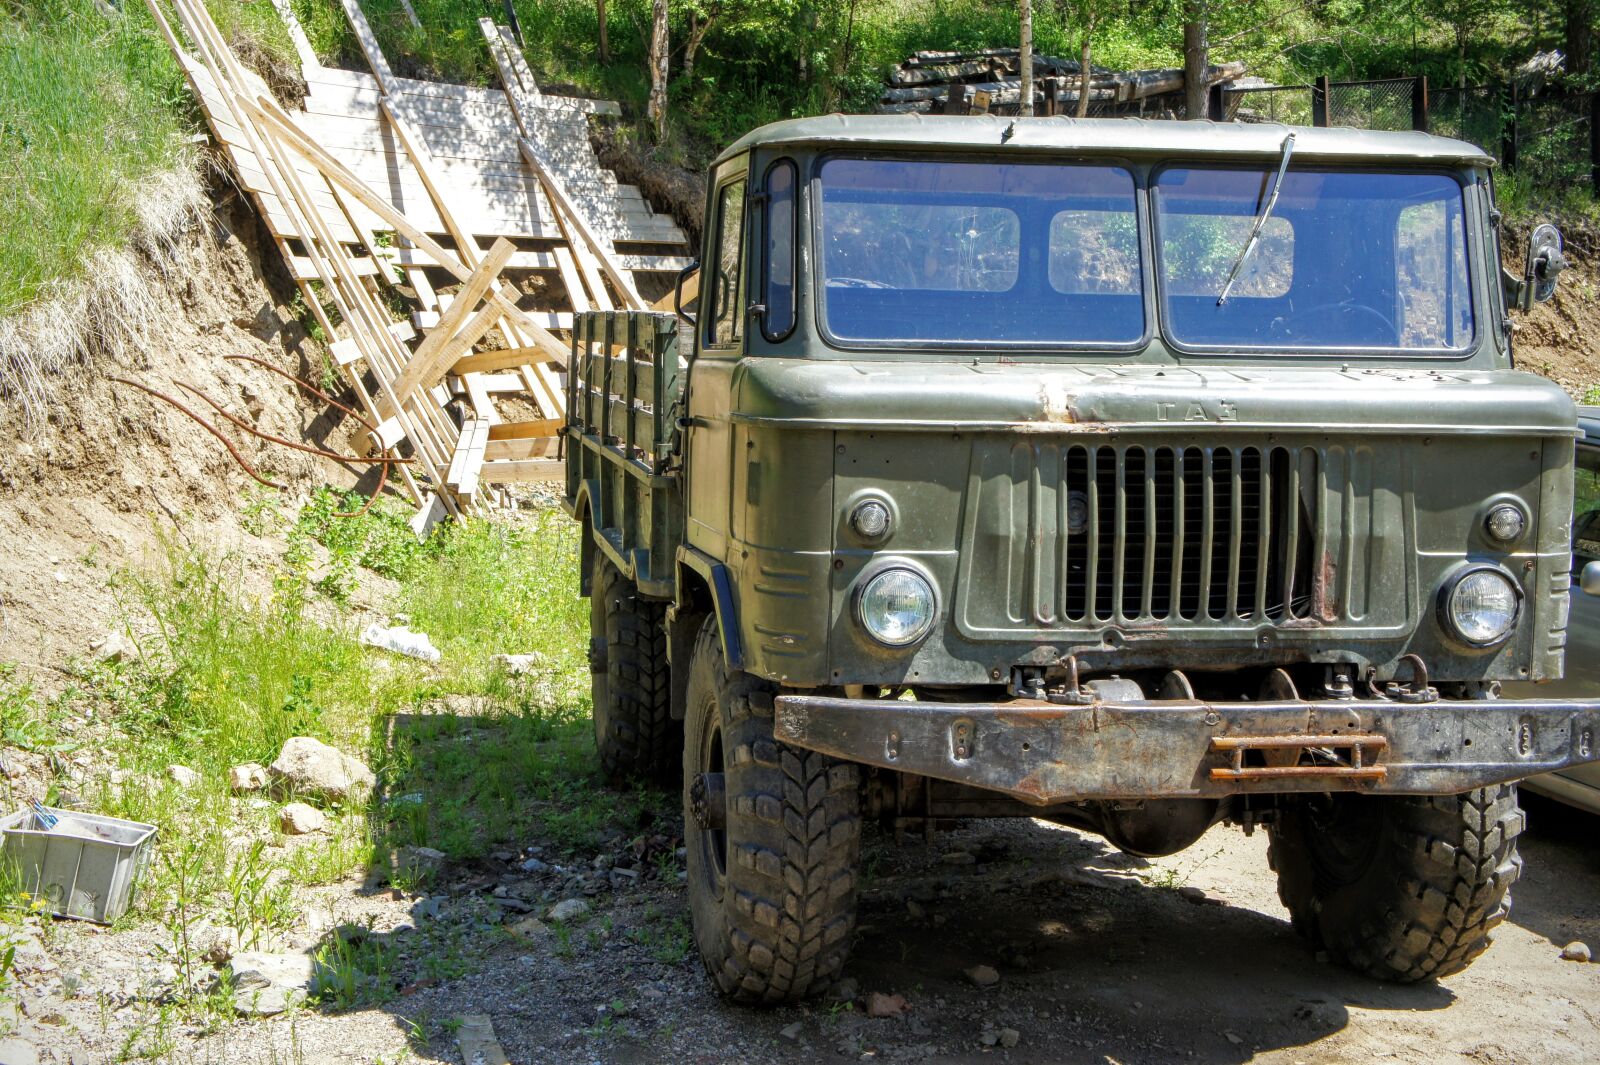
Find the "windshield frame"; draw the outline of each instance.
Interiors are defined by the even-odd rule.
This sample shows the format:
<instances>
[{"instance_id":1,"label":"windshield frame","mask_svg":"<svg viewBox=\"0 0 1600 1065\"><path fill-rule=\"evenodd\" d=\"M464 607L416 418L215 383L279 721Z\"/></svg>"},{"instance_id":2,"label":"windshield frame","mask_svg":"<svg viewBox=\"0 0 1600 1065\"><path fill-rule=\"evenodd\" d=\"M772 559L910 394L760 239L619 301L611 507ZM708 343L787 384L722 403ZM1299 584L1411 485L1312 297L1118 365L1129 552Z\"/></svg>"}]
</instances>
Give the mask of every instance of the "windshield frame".
<instances>
[{"instance_id":1,"label":"windshield frame","mask_svg":"<svg viewBox=\"0 0 1600 1065\"><path fill-rule=\"evenodd\" d=\"M1161 210L1157 188L1161 173L1174 169L1271 173L1273 167L1248 161L1172 159L1168 158L1149 166L1144 185L1152 248L1153 313L1163 342L1174 355L1211 358L1268 360L1312 358L1459 361L1470 359L1479 351L1485 339L1484 316L1495 311L1483 298L1480 236L1471 220L1477 185L1464 179L1459 169L1437 166L1355 166L1305 161L1299 171L1381 175L1422 175L1447 178L1459 188L1465 243L1463 254L1467 275L1465 289L1470 301L1472 332L1464 346L1446 348L1345 346L1298 347L1293 344L1208 344L1182 340L1174 335L1167 305L1166 270L1162 255ZM1291 162L1289 176L1297 171Z\"/></svg>"},{"instance_id":2,"label":"windshield frame","mask_svg":"<svg viewBox=\"0 0 1600 1065\"><path fill-rule=\"evenodd\" d=\"M956 352L1035 355L1092 353L1109 358L1128 359L1146 352L1158 334L1156 295L1152 268L1154 264L1146 180L1150 169L1132 158L1118 155L1078 154L1057 156L1015 155L1002 152L920 152L855 150L840 148L814 154L806 176L811 252L810 283L813 291L814 327L829 348L842 352L947 353ZM825 215L823 171L828 162L833 160L985 164L1061 167L1095 167L1122 171L1130 177L1140 260L1139 294L1142 308L1142 332L1135 340L1113 343L1093 341L924 340L840 338L830 328L827 307L828 292L825 257Z\"/></svg>"}]
</instances>

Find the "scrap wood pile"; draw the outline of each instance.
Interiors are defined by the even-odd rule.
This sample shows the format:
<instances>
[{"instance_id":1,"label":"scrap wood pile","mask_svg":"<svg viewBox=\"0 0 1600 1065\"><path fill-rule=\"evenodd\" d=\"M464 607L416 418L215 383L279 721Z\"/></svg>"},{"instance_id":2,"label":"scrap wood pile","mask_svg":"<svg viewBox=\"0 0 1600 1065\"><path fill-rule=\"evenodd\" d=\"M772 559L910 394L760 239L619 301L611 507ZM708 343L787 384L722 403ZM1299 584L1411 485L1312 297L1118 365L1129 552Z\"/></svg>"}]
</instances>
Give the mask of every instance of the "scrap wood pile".
<instances>
[{"instance_id":1,"label":"scrap wood pile","mask_svg":"<svg viewBox=\"0 0 1600 1065\"><path fill-rule=\"evenodd\" d=\"M502 82L496 89L416 81L395 76L356 0L341 0L372 74L326 68L319 63L285 0L275 0L299 55L309 91L302 110L287 110L231 50L200 0L173 0L178 28L167 21L157 0L147 1L239 182L251 195L359 403L371 455L394 470L418 507L416 528L500 502L505 484L559 478L558 435L567 411L563 381L574 311L647 309L640 285L658 290L689 262L684 232L599 165L588 142L588 115L618 113L614 104L542 94L510 32L484 18L479 25Z\"/></svg>"},{"instance_id":2,"label":"scrap wood pile","mask_svg":"<svg viewBox=\"0 0 1600 1065\"><path fill-rule=\"evenodd\" d=\"M1020 51L1012 47L970 52L918 52L892 70L876 110L880 113L966 114L971 113L1019 114L1022 96ZM1090 65L1089 114L1094 117L1181 117L1184 107L1185 76L1182 68L1154 69L1120 73ZM1075 114L1082 89L1081 65L1076 61L1035 54L1033 61L1035 115ZM1238 78L1245 70L1243 62L1209 66L1206 77L1206 88Z\"/></svg>"}]
</instances>

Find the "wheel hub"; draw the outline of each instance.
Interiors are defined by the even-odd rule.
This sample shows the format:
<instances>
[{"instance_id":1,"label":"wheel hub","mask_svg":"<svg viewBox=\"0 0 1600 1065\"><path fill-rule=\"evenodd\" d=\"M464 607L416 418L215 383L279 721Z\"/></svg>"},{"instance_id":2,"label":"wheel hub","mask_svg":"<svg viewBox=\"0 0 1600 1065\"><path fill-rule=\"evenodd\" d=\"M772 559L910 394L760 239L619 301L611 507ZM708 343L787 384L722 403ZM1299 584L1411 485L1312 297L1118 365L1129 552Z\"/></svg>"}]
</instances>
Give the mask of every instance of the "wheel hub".
<instances>
[{"instance_id":1,"label":"wheel hub","mask_svg":"<svg viewBox=\"0 0 1600 1065\"><path fill-rule=\"evenodd\" d=\"M724 829L726 824L725 779L723 772L699 773L691 782L689 792L690 812L699 828L705 831L719 831Z\"/></svg>"}]
</instances>

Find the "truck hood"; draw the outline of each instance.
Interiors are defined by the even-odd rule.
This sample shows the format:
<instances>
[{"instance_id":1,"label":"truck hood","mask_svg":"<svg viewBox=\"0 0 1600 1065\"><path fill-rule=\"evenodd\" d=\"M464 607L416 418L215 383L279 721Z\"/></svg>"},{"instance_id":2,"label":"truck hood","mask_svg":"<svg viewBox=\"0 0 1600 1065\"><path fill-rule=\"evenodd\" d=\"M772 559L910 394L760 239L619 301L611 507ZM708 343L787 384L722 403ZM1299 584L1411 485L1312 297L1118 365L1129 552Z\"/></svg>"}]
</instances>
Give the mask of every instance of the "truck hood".
<instances>
[{"instance_id":1,"label":"truck hood","mask_svg":"<svg viewBox=\"0 0 1600 1065\"><path fill-rule=\"evenodd\" d=\"M1192 430L1203 423L1261 430L1314 430L1344 434L1576 434L1576 405L1558 386L1532 374L1512 370L1370 367L1330 368L1281 367L1077 366L1036 364L803 360L757 357L743 360L736 376L732 420L747 424L781 424L792 427L1025 432Z\"/></svg>"}]
</instances>

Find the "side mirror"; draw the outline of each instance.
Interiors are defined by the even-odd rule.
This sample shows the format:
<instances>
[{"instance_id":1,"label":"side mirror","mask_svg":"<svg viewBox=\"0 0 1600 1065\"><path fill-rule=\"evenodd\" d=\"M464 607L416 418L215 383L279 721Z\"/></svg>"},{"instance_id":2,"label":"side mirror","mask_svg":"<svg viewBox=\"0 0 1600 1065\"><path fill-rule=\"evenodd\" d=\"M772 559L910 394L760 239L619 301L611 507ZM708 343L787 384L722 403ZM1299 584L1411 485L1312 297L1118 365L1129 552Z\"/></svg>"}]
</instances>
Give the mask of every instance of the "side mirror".
<instances>
[{"instance_id":1,"label":"side mirror","mask_svg":"<svg viewBox=\"0 0 1600 1065\"><path fill-rule=\"evenodd\" d=\"M1594 596L1600 596L1600 561L1591 561L1584 566L1579 579L1579 587L1584 593Z\"/></svg>"},{"instance_id":2,"label":"side mirror","mask_svg":"<svg viewBox=\"0 0 1600 1065\"><path fill-rule=\"evenodd\" d=\"M684 301L697 301L699 294L699 282L698 273L700 265L697 261L691 263L677 274L674 291L674 313L679 320L694 328L697 316L684 310ZM686 282L689 290L686 297Z\"/></svg>"},{"instance_id":3,"label":"side mirror","mask_svg":"<svg viewBox=\"0 0 1600 1065\"><path fill-rule=\"evenodd\" d=\"M1563 254L1563 240L1560 232L1554 225L1543 223L1534 228L1530 237L1521 293L1520 305L1523 311L1530 310L1533 303L1547 302L1554 297L1558 277L1567 264Z\"/></svg>"}]
</instances>

